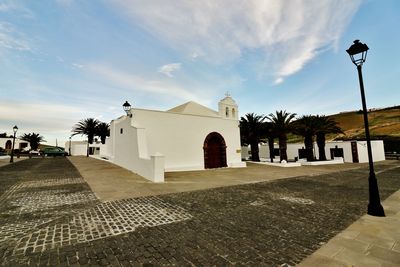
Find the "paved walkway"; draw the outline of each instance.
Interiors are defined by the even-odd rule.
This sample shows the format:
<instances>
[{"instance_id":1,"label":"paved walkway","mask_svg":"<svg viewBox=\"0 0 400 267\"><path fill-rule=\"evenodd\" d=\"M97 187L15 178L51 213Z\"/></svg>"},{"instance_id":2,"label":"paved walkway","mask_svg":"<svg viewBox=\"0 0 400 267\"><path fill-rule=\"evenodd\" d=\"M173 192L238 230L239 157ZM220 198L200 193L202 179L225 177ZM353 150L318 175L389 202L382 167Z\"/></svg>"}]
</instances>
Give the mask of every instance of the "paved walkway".
<instances>
[{"instance_id":1,"label":"paved walkway","mask_svg":"<svg viewBox=\"0 0 400 267\"><path fill-rule=\"evenodd\" d=\"M366 164L345 164L318 166L307 166L286 168L250 163L248 163L246 168L232 168L214 169L199 171L171 172L165 173L165 183L154 183L130 171L106 161L88 157L81 156L67 157L77 169L89 185L97 197L102 201L106 201L145 196L149 196L198 190L253 183L269 181L286 178L302 176L312 176L347 170L355 169L367 166Z\"/></svg>"},{"instance_id":2,"label":"paved walkway","mask_svg":"<svg viewBox=\"0 0 400 267\"><path fill-rule=\"evenodd\" d=\"M333 238L326 244L297 266L317 266L321 267L326 266L400 266L400 190L393 194L382 203L387 217L376 217L368 215L363 216L338 235Z\"/></svg>"},{"instance_id":3,"label":"paved walkway","mask_svg":"<svg viewBox=\"0 0 400 267\"><path fill-rule=\"evenodd\" d=\"M8 158L6 159L0 159L0 167L10 164L9 160L10 162L10 159ZM14 162L16 162L27 159L28 158L20 158L14 157Z\"/></svg>"}]
</instances>

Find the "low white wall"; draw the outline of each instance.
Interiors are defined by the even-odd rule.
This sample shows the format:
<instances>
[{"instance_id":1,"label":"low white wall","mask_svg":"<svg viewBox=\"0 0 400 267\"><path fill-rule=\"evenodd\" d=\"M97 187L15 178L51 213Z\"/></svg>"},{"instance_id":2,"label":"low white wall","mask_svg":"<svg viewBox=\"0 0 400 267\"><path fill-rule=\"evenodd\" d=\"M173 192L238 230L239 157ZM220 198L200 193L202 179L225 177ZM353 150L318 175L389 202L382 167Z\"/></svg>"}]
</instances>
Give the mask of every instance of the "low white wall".
<instances>
[{"instance_id":1,"label":"low white wall","mask_svg":"<svg viewBox=\"0 0 400 267\"><path fill-rule=\"evenodd\" d=\"M330 150L336 148L343 149L344 162L351 163L353 162L353 158L351 145L352 141L332 141L325 144L325 152L327 160L331 160ZM385 156L384 145L382 140L373 140L371 144L373 156L373 161L381 161L385 160ZM357 143L357 147L359 163L364 163L368 162L368 158L366 141L353 141ZM289 161L299 157L298 150L304 148L304 144L300 143L294 144L287 144L287 153ZM259 154L260 158L269 158L269 149L268 144L259 144ZM242 158L247 158L251 155L248 154L250 150L250 146L243 146L242 149ZM314 154L317 159L319 158L319 152L318 147L316 143L314 143ZM279 144L274 144L274 148L279 148Z\"/></svg>"},{"instance_id":2,"label":"low white wall","mask_svg":"<svg viewBox=\"0 0 400 267\"><path fill-rule=\"evenodd\" d=\"M147 149L147 145L145 129L131 124L131 119L126 116L111 123L110 128L111 134L108 140L112 145L103 147L106 148L111 148L111 155L110 160L115 164L125 168L140 175L145 178L155 182L164 182L164 156L159 153L154 153L153 155L149 156ZM101 155L105 154L103 149L100 153Z\"/></svg>"},{"instance_id":3,"label":"low white wall","mask_svg":"<svg viewBox=\"0 0 400 267\"><path fill-rule=\"evenodd\" d=\"M351 146L351 142L347 141L333 141L331 142L327 142L325 145L325 152L327 160L330 160L331 158L330 149L334 149L335 147L343 149L344 162L352 163L353 161ZM318 153L317 156L318 158Z\"/></svg>"},{"instance_id":4,"label":"low white wall","mask_svg":"<svg viewBox=\"0 0 400 267\"><path fill-rule=\"evenodd\" d=\"M87 154L87 143L82 141L71 141L71 144L68 140L66 143L65 141L65 151L69 153L70 149L71 151L71 156L86 156ZM71 145L71 150L70 148Z\"/></svg>"},{"instance_id":5,"label":"low white wall","mask_svg":"<svg viewBox=\"0 0 400 267\"><path fill-rule=\"evenodd\" d=\"M371 147L373 160L374 162L381 161L385 160L385 154L383 142L382 140L373 140L375 141L371 141ZM368 162L368 158L367 143L366 141L358 141L357 144L359 162L362 163Z\"/></svg>"}]
</instances>

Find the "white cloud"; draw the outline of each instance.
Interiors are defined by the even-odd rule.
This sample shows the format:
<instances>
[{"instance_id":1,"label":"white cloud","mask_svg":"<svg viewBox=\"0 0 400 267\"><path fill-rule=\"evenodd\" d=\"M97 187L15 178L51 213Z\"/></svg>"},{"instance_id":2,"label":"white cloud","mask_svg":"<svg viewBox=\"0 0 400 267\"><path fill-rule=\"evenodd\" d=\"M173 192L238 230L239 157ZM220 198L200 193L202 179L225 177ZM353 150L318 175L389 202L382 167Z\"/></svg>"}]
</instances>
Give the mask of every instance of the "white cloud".
<instances>
[{"instance_id":1,"label":"white cloud","mask_svg":"<svg viewBox=\"0 0 400 267\"><path fill-rule=\"evenodd\" d=\"M6 12L12 10L12 6L11 6L8 4L4 3L0 3L0 12Z\"/></svg>"},{"instance_id":2,"label":"white cloud","mask_svg":"<svg viewBox=\"0 0 400 267\"><path fill-rule=\"evenodd\" d=\"M28 43L25 39L22 34L15 30L12 25L8 23L0 22L0 49L9 49L23 51L31 51L31 49Z\"/></svg>"},{"instance_id":3,"label":"white cloud","mask_svg":"<svg viewBox=\"0 0 400 267\"><path fill-rule=\"evenodd\" d=\"M193 88L186 89L177 84L170 80L166 81L162 80L148 79L117 69L111 67L106 65L94 64L88 64L84 66L86 70L92 73L97 77L101 77L111 83L113 86L123 88L129 90L133 90L142 91L148 93L156 94L184 100L204 101L204 99L200 100L193 92L192 94Z\"/></svg>"},{"instance_id":4,"label":"white cloud","mask_svg":"<svg viewBox=\"0 0 400 267\"><path fill-rule=\"evenodd\" d=\"M19 127L18 136L23 134L32 132L39 133L44 137L48 144L55 144L55 140L58 139L59 145L64 146L63 140L68 140L72 129L75 124L82 119L91 117L108 122L111 119L102 114L103 110L92 105L87 105L87 107L68 105L57 103L52 104L35 102L5 101L0 101L0 133L6 132L11 135L12 131L12 127L16 125ZM83 139L85 138L79 135L74 138L76 140Z\"/></svg>"},{"instance_id":5,"label":"white cloud","mask_svg":"<svg viewBox=\"0 0 400 267\"><path fill-rule=\"evenodd\" d=\"M72 67L77 69L81 69L84 68L84 65L76 63L72 63Z\"/></svg>"},{"instance_id":6,"label":"white cloud","mask_svg":"<svg viewBox=\"0 0 400 267\"><path fill-rule=\"evenodd\" d=\"M274 82L275 85L279 85L279 84L283 83L284 79L281 77L277 78L276 78Z\"/></svg>"},{"instance_id":7,"label":"white cloud","mask_svg":"<svg viewBox=\"0 0 400 267\"><path fill-rule=\"evenodd\" d=\"M170 63L172 64L167 64L162 66L158 69L158 73L159 72L169 77L173 77L172 72L179 70L181 67L181 63Z\"/></svg>"},{"instance_id":8,"label":"white cloud","mask_svg":"<svg viewBox=\"0 0 400 267\"><path fill-rule=\"evenodd\" d=\"M330 49L335 47L348 23L360 5L361 0L350 1L346 0L329 1L311 0L298 1L254 0L240 0L232 2L231 0L214 0L192 1L181 0L171 1L157 0L151 1L129 0L115 0L117 8L128 15L133 21L178 51L195 58L201 57L211 62L218 63L234 61L241 57L245 51L261 51L264 55L259 59L274 79L283 82L284 78L299 71L323 49Z\"/></svg>"},{"instance_id":9,"label":"white cloud","mask_svg":"<svg viewBox=\"0 0 400 267\"><path fill-rule=\"evenodd\" d=\"M0 102L0 128L2 132L7 130L11 126L8 124L15 124L26 132L31 132L31 131L43 133L51 133L63 131L68 133L73 125L76 123L77 119L81 117L81 109L73 106L69 106L58 104L30 103L14 102L8 101L6 102Z\"/></svg>"}]
</instances>

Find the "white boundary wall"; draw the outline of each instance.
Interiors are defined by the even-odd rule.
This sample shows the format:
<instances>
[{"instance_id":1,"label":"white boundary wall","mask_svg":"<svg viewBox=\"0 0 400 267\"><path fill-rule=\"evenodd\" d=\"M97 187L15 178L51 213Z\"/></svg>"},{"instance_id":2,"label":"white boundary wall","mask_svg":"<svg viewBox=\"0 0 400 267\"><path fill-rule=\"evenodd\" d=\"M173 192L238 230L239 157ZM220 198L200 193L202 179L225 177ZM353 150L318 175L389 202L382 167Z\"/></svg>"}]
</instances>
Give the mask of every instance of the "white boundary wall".
<instances>
[{"instance_id":1,"label":"white boundary wall","mask_svg":"<svg viewBox=\"0 0 400 267\"><path fill-rule=\"evenodd\" d=\"M86 156L87 154L87 142L85 141L71 141L71 143L68 140L65 144L65 151L69 153L70 145L71 144L71 156L82 156L82 155Z\"/></svg>"},{"instance_id":2,"label":"white boundary wall","mask_svg":"<svg viewBox=\"0 0 400 267\"><path fill-rule=\"evenodd\" d=\"M367 147L366 141L332 141L325 144L325 152L327 160L331 160L330 153L330 149L334 149L335 147L343 149L344 162L352 163L353 161L351 142L357 142L357 148L359 163L364 163L368 162L368 158ZM384 145L382 140L372 140L371 143L373 158L373 162L381 161L385 160L385 156ZM293 160L297 157L298 159L298 149L304 148L304 144L300 143L294 144L287 144L287 154L289 160ZM269 158L269 149L268 144L259 144L259 154L260 158ZM242 158L247 158L251 155L247 153L250 151L250 147L243 146L242 149ZM314 142L314 155L318 158L319 153L317 144ZM274 148L279 148L278 144L274 144Z\"/></svg>"},{"instance_id":3,"label":"white boundary wall","mask_svg":"<svg viewBox=\"0 0 400 267\"><path fill-rule=\"evenodd\" d=\"M18 138L16 138L15 141L14 149L20 149L20 144L25 143L23 144L27 144L27 148L30 149L30 145L29 142L22 140ZM4 150L6 147L7 140L11 142L11 149L12 147L13 138L8 138L8 137L6 138L0 138L0 148L1 146Z\"/></svg>"}]
</instances>

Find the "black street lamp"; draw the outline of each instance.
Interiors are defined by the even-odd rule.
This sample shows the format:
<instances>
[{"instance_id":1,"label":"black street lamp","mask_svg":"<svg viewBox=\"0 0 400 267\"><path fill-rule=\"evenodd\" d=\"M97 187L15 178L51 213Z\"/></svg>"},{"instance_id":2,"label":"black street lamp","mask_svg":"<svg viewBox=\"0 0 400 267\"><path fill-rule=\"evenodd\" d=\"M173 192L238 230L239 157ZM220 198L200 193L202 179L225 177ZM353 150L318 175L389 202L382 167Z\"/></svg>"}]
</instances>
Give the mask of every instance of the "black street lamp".
<instances>
[{"instance_id":1,"label":"black street lamp","mask_svg":"<svg viewBox=\"0 0 400 267\"><path fill-rule=\"evenodd\" d=\"M11 153L10 163L13 163L14 152L14 148L15 144L16 133L18 129L19 128L15 125L13 128L13 133L14 133L13 137L13 141Z\"/></svg>"},{"instance_id":2,"label":"black street lamp","mask_svg":"<svg viewBox=\"0 0 400 267\"><path fill-rule=\"evenodd\" d=\"M127 115L128 116L132 117L132 115L130 109L131 111L131 106L128 102L127 100L123 105L123 108Z\"/></svg>"},{"instance_id":3,"label":"black street lamp","mask_svg":"<svg viewBox=\"0 0 400 267\"><path fill-rule=\"evenodd\" d=\"M369 195L368 214L374 216L384 217L385 215L384 210L380 202L379 191L377 181L374 170L371 145L370 138L368 118L365 96L364 89L362 73L362 66L366 59L368 49L369 49L367 45L362 43L358 40L355 40L353 44L350 48L346 50L350 56L352 61L357 67L358 72L361 95L362 104L366 139L367 143L368 158L369 164Z\"/></svg>"}]
</instances>

